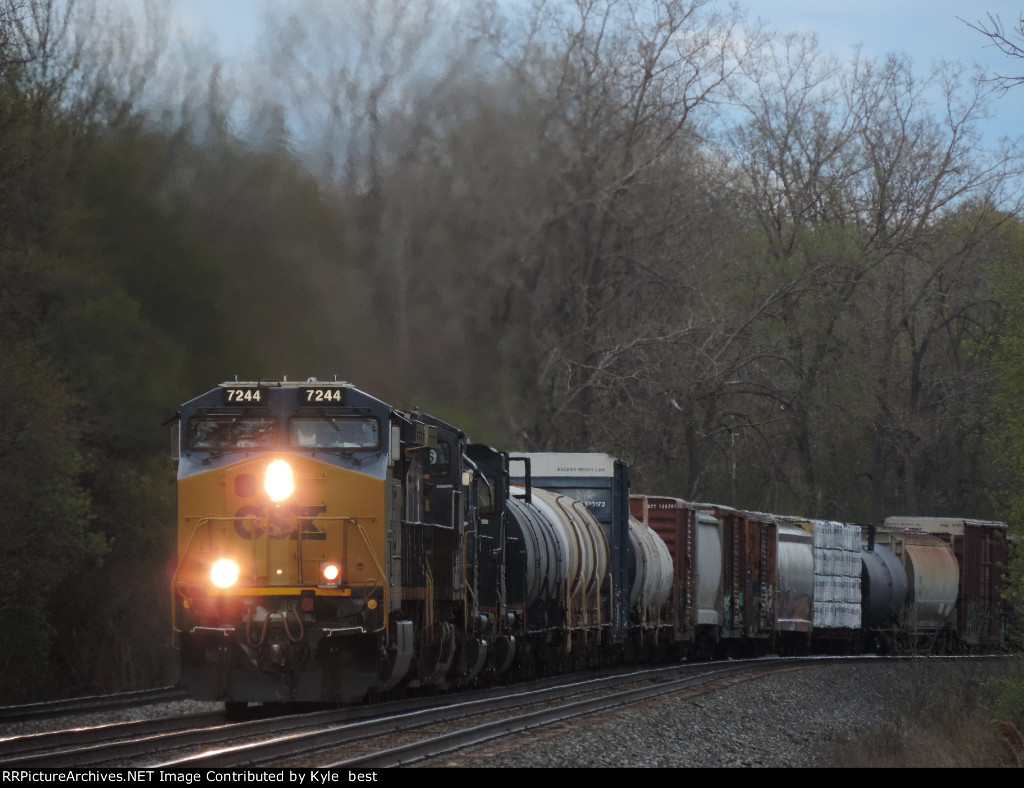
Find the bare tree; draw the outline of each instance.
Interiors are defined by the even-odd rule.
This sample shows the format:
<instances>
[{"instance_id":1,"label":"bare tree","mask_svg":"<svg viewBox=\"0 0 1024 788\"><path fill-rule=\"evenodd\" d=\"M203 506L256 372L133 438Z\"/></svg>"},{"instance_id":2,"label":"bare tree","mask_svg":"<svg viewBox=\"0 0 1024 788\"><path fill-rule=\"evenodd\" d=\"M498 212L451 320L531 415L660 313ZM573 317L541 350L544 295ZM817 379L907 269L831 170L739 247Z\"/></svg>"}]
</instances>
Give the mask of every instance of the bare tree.
<instances>
[{"instance_id":1,"label":"bare tree","mask_svg":"<svg viewBox=\"0 0 1024 788\"><path fill-rule=\"evenodd\" d=\"M347 222L333 265L351 269L373 285L368 299L361 287L340 310L377 339L378 346L387 348L390 369L415 379L428 364L419 322L438 319L430 309L441 289L430 286L436 272L430 241L443 225L447 187L436 156L443 136L454 128L447 117L437 121L443 109L457 117L462 111L445 97L445 85L464 85L468 75L483 77L477 56L477 15L486 16L486 6L399 1L347 3L342 7L319 0L307 0L297 9L275 9L268 17L267 53L262 65L261 90L276 93L285 110L294 144L340 202ZM422 192L427 183L439 190L432 195Z\"/></svg>"},{"instance_id":2,"label":"bare tree","mask_svg":"<svg viewBox=\"0 0 1024 788\"><path fill-rule=\"evenodd\" d=\"M1019 204L1020 153L1012 150L989 152L980 148L977 125L991 91L953 68L941 67L919 80L907 59L895 57L879 63L859 58L844 69L822 60L804 43L789 38L769 66L752 75L753 94L743 102L752 116L732 137L766 241L765 281L792 283L785 311L772 316L762 330L777 332L787 349L770 368L759 404L752 402L753 413L786 413L765 441L770 467L806 511L828 513L839 500L872 500L870 517L895 504L916 511L925 499L941 501L954 464L946 460L942 473L928 463L948 445L953 424L962 436L979 427L985 415L976 384L984 373L980 357L962 353L965 342L998 321L980 268L985 240ZM936 108L927 98L938 92L946 103ZM976 442L968 452L961 442L958 457L979 450ZM857 448L875 444L873 454Z\"/></svg>"},{"instance_id":3,"label":"bare tree","mask_svg":"<svg viewBox=\"0 0 1024 788\"><path fill-rule=\"evenodd\" d=\"M510 261L503 275L530 327L517 346L516 367L536 394L533 420L522 425L526 441L545 447L594 448L626 414L637 415L640 398L656 425L681 413L670 405L673 387L650 377L643 370L682 346L701 347L699 323L717 317L695 315L702 291L697 276L717 275L721 246L699 244L721 207L713 193L714 168L699 150L700 138L751 44L736 16L718 15L708 3L666 1L653 4L580 1L570 7L543 6L530 29L541 31L516 63L515 71L549 107L536 145L547 152L547 171L537 174L537 210L518 257ZM651 397L661 400L651 409Z\"/></svg>"},{"instance_id":4,"label":"bare tree","mask_svg":"<svg viewBox=\"0 0 1024 788\"><path fill-rule=\"evenodd\" d=\"M1019 60L1024 59L1024 13L1017 21L1015 26L1007 28L999 16L989 13L985 22L978 20L973 23L958 17L965 24L987 37L991 41L990 46L994 46L1008 57ZM1004 90L1017 85L1024 83L1024 75L1000 74L996 73L994 79Z\"/></svg>"}]
</instances>

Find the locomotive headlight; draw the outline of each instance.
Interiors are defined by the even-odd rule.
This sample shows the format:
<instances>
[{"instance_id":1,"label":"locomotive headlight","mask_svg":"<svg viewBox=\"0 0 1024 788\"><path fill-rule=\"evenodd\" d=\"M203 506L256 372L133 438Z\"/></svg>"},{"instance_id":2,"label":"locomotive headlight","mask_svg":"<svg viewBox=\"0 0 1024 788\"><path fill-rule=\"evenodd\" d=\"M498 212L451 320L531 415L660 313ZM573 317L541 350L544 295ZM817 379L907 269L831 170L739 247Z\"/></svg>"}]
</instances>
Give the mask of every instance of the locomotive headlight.
<instances>
[{"instance_id":1,"label":"locomotive headlight","mask_svg":"<svg viewBox=\"0 0 1024 788\"><path fill-rule=\"evenodd\" d=\"M285 460L275 460L268 465L265 476L264 488L269 498L275 503L279 503L289 498L295 492L295 484L293 472L291 467Z\"/></svg>"},{"instance_id":2,"label":"locomotive headlight","mask_svg":"<svg viewBox=\"0 0 1024 788\"><path fill-rule=\"evenodd\" d=\"M234 561L230 559L219 559L212 565L210 575L211 582L217 587L222 588L228 588L232 586L237 582L240 572L239 565Z\"/></svg>"},{"instance_id":3,"label":"locomotive headlight","mask_svg":"<svg viewBox=\"0 0 1024 788\"><path fill-rule=\"evenodd\" d=\"M320 561L320 587L337 587L341 579L341 568L339 562L329 561Z\"/></svg>"}]
</instances>

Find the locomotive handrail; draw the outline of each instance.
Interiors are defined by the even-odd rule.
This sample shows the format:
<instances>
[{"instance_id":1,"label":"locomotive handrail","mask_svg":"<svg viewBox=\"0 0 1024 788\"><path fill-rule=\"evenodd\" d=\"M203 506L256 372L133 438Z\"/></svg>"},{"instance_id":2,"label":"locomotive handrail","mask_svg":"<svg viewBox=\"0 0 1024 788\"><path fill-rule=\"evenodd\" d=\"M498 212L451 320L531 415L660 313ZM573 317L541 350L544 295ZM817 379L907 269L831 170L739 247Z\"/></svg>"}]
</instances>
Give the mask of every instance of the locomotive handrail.
<instances>
[{"instance_id":1,"label":"locomotive handrail","mask_svg":"<svg viewBox=\"0 0 1024 788\"><path fill-rule=\"evenodd\" d=\"M302 519L313 521L337 521L350 523L356 527L361 539L372 559L380 577L386 577L384 569L360 521L376 521L377 517L325 516L316 516ZM223 516L187 515L182 518L185 522L196 521L182 555L187 555L199 530L211 522L246 520L258 521L259 517L254 515L232 516ZM184 632L177 624L177 606L172 596L172 634ZM179 593L181 584L177 579L184 561L179 560L172 576L172 587ZM386 631L389 612L387 603L384 603L383 626L373 631ZM363 582L364 590L367 586L374 587L379 585L375 578L370 578L370 582ZM251 538L253 552L254 570L256 557L255 553L257 538ZM298 557L301 562L301 544Z\"/></svg>"},{"instance_id":2,"label":"locomotive handrail","mask_svg":"<svg viewBox=\"0 0 1024 788\"><path fill-rule=\"evenodd\" d=\"M184 516L183 521L196 520L198 521L192 531L184 550L184 555L188 555L193 541L200 527L204 525L207 521L214 519L238 519L236 518L216 518L204 516ZM176 605L173 595L171 600L172 610L172 641L174 633L181 633L182 631L177 625ZM183 561L179 558L172 577L172 587L177 591L178 585L178 577Z\"/></svg>"},{"instance_id":3,"label":"locomotive handrail","mask_svg":"<svg viewBox=\"0 0 1024 788\"><path fill-rule=\"evenodd\" d=\"M424 606L425 627L430 630L434 624L433 606L434 596L434 591L433 576L429 566L424 559L424 555L420 554L419 559L421 570L424 576L426 589L426 603Z\"/></svg>"},{"instance_id":4,"label":"locomotive handrail","mask_svg":"<svg viewBox=\"0 0 1024 788\"><path fill-rule=\"evenodd\" d=\"M334 520L350 523L355 526L366 548L369 553L382 580L379 584L383 591L388 587L386 580L387 576L378 556L372 546L361 521L375 522L377 517L327 516L314 516L311 521ZM382 626L372 631L377 632L383 631L387 642L389 611L388 599L383 599L383 607ZM375 588L378 584L375 578L370 578L370 582L363 582L365 600L367 587Z\"/></svg>"},{"instance_id":5,"label":"locomotive handrail","mask_svg":"<svg viewBox=\"0 0 1024 788\"><path fill-rule=\"evenodd\" d=\"M187 515L182 518L185 522L196 520L195 524L182 555L188 555L192 544L200 528L213 521L229 520L236 521L241 519L257 521L257 517L253 515L244 515L240 517L229 516ZM171 600L172 610L172 640L174 633L183 633L177 625L177 608L173 595ZM178 577L183 561L179 559L172 577L172 587L177 591L179 587ZM256 538L252 538L254 552Z\"/></svg>"},{"instance_id":6,"label":"locomotive handrail","mask_svg":"<svg viewBox=\"0 0 1024 788\"><path fill-rule=\"evenodd\" d=\"M367 630L361 626L351 626L349 627L325 627L321 628L321 631L325 637L332 637L340 635L355 634L366 634Z\"/></svg>"},{"instance_id":7,"label":"locomotive handrail","mask_svg":"<svg viewBox=\"0 0 1024 788\"><path fill-rule=\"evenodd\" d=\"M375 522L378 518L374 517L330 516L319 515L312 518L305 518L314 522L330 520L350 523L355 526L366 548L369 553L382 580L379 585L383 589L387 588L386 580L387 576L378 556L372 546L361 521ZM387 639L389 611L388 599L384 599L383 622L381 626L372 632L384 631ZM377 587L378 583L375 578L370 578L370 582L364 582L364 597L366 587Z\"/></svg>"}]
</instances>

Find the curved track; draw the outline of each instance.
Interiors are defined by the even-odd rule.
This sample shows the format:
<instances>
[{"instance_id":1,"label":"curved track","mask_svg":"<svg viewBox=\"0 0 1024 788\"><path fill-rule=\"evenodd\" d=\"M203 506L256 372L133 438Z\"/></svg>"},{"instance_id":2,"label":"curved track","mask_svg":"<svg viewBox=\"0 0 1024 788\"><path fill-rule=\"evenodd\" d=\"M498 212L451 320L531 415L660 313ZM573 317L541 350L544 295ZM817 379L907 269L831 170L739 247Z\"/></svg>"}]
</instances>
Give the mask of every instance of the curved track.
<instances>
[{"instance_id":1,"label":"curved track","mask_svg":"<svg viewBox=\"0 0 1024 788\"><path fill-rule=\"evenodd\" d=\"M196 715L0 739L0 761L6 767L89 765L148 767L205 768L269 765L302 768L324 766L358 769L425 764L443 754L445 765L458 765L461 756L448 754L524 731L643 702L656 696L685 691L703 693L768 673L809 667L831 662L868 661L881 662L900 658L860 657L744 660L724 663L693 663L585 677L574 676L502 689L407 700L370 707L351 707L226 723L224 713Z\"/></svg>"}]
</instances>

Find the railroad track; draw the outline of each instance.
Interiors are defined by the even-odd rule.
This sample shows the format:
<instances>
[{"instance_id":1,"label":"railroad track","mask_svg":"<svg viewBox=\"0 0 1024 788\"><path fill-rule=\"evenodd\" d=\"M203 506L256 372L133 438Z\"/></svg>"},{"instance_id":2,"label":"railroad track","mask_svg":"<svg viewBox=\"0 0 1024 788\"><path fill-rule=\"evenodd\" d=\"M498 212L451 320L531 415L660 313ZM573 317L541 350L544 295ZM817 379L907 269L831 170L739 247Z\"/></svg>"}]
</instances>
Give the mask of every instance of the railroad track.
<instances>
[{"instance_id":1,"label":"railroad track","mask_svg":"<svg viewBox=\"0 0 1024 788\"><path fill-rule=\"evenodd\" d=\"M134 722L106 724L40 733L11 736L0 739L0 765L5 767L28 768L83 766L106 764L151 753L156 749L180 741L184 747L190 742L197 744L215 739L217 725L224 725L225 717L223 711L182 717L159 718Z\"/></svg>"},{"instance_id":2,"label":"railroad track","mask_svg":"<svg viewBox=\"0 0 1024 788\"><path fill-rule=\"evenodd\" d=\"M12 706L0 706L0 724L28 720L115 710L148 704L167 702L188 697L184 691L175 687L164 687L153 689L65 699Z\"/></svg>"},{"instance_id":3,"label":"railroad track","mask_svg":"<svg viewBox=\"0 0 1024 788\"><path fill-rule=\"evenodd\" d=\"M770 672L794 669L833 660L803 658L688 664L580 678L579 673L553 686L522 686L370 706L353 707L228 723L223 712L0 739L0 765L19 768L98 765L143 767L212 768L255 765L302 768L327 766L358 769L417 764L430 765L428 760L445 754L445 766L460 762L459 757L446 754L525 731L570 720L675 692L711 692L723 685Z\"/></svg>"},{"instance_id":4,"label":"railroad track","mask_svg":"<svg viewBox=\"0 0 1024 788\"><path fill-rule=\"evenodd\" d=\"M270 765L298 768L321 767L363 769L414 764L439 755L527 729L585 715L696 686L712 687L742 675L750 677L772 671L792 669L807 661L778 659L725 664L679 665L583 680L576 677L570 682L539 689L512 688L498 695L491 693L484 697L452 696L418 709L383 715L371 719L325 725L321 728L283 731L271 737L189 754L182 757L145 764L153 767L198 768Z\"/></svg>"},{"instance_id":5,"label":"railroad track","mask_svg":"<svg viewBox=\"0 0 1024 788\"><path fill-rule=\"evenodd\" d=\"M208 746L212 744L279 735L283 732L304 730L347 720L358 720L378 714L377 707L352 707L327 711L282 714L269 707L254 707L245 721L233 721L222 711L108 724L102 724L36 733L0 737L0 764L4 767L31 768L103 765L107 766L134 765L153 761L154 755Z\"/></svg>"},{"instance_id":6,"label":"railroad track","mask_svg":"<svg viewBox=\"0 0 1024 788\"><path fill-rule=\"evenodd\" d=\"M405 744L325 763L326 767L356 769L380 768L412 765L501 738L634 704L660 696L698 687L712 688L739 677L750 678L770 672L796 669L792 666L775 666L761 668L735 665L711 669L706 672L613 692L594 692L581 699L567 699L536 710L518 709L475 724L462 722L453 729L418 738ZM445 758L444 766L459 765Z\"/></svg>"}]
</instances>

